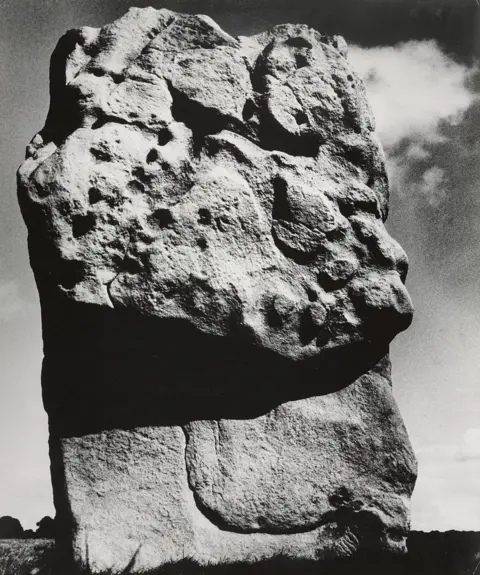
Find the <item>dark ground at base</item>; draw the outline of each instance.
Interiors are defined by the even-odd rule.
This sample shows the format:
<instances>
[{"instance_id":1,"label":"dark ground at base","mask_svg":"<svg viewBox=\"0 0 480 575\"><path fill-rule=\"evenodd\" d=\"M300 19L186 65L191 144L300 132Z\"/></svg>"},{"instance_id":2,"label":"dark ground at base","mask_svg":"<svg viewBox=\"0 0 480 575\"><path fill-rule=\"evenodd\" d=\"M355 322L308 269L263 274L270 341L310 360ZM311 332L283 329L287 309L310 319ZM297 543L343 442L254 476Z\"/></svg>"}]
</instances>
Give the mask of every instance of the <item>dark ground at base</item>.
<instances>
[{"instance_id":1,"label":"dark ground at base","mask_svg":"<svg viewBox=\"0 0 480 575\"><path fill-rule=\"evenodd\" d=\"M54 541L47 539L0 539L0 575L22 575L27 574L46 563L54 551Z\"/></svg>"},{"instance_id":2,"label":"dark ground at base","mask_svg":"<svg viewBox=\"0 0 480 575\"><path fill-rule=\"evenodd\" d=\"M450 532L411 532L408 543L409 552L406 556L386 559L372 554L350 560L344 560L329 564L279 559L275 559L258 565L237 565L201 567L190 561L185 561L180 564L168 565L158 571L158 575L306 575L312 574L337 575L480 575L480 532ZM39 575L70 575L65 568L61 568L58 564L53 540L0 540L0 575L26 575L33 572Z\"/></svg>"}]
</instances>

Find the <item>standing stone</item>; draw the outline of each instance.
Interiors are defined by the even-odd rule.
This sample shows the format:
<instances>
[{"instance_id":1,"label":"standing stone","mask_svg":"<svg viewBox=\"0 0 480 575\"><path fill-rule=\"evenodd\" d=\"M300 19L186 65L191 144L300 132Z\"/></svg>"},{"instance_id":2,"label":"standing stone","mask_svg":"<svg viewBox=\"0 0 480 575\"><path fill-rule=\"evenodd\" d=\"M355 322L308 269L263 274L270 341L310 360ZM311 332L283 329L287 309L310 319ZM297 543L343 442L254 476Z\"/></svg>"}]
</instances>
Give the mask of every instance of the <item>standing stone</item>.
<instances>
[{"instance_id":1,"label":"standing stone","mask_svg":"<svg viewBox=\"0 0 480 575\"><path fill-rule=\"evenodd\" d=\"M253 37L232 38L208 18L149 8L132 10L104 28L71 30L60 41L51 60L51 106L45 126L32 140L18 175L19 200L29 232L30 257L41 299L45 356L42 375L44 404L49 416L52 477L60 544L79 565L96 572L108 569L141 571L190 558L201 565L260 562L279 557L322 560L357 556L367 549L402 554L409 527L409 501L416 475L415 459L391 390L388 343L411 322L412 308L404 283L408 264L403 250L386 232L388 185L384 159L362 82L349 65L344 39L323 35L305 25L283 25Z\"/></svg>"}]
</instances>

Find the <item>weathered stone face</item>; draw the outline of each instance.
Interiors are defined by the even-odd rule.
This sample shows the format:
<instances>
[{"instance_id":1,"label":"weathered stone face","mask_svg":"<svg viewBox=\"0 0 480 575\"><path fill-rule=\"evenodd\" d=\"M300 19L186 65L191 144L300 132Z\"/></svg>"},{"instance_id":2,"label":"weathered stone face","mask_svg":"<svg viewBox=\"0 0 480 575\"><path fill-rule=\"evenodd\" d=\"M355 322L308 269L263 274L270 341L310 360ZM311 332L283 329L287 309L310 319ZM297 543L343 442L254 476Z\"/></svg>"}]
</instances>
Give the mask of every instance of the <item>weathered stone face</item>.
<instances>
[{"instance_id":1,"label":"weathered stone face","mask_svg":"<svg viewBox=\"0 0 480 575\"><path fill-rule=\"evenodd\" d=\"M402 282L407 267L405 253L387 234L383 224L387 211L387 180L382 152L373 131L373 122L361 83L346 61L343 40L327 38L305 26L282 26L264 35L236 41L206 18L175 15L167 11L134 11L105 29L72 31L53 61L52 107L46 127L29 148L29 157L20 170L20 195L28 223L42 239L48 237L49 256L32 259L37 275L56 273L45 288L65 295L71 301L133 310L159 318L182 318L204 332L221 335L235 334L275 353L296 360L318 356L326 349L374 338L385 342L410 323L411 305Z\"/></svg>"},{"instance_id":2,"label":"weathered stone face","mask_svg":"<svg viewBox=\"0 0 480 575\"><path fill-rule=\"evenodd\" d=\"M167 10L131 9L123 18L103 28L70 31L59 43L51 63L51 107L44 129L33 139L19 173L19 199L29 231L30 255L42 302L45 353L43 388L52 436L52 467L57 510L72 539L77 561L89 555L96 569L125 566L141 544L137 567L154 567L192 552L214 562L267 558L282 553L323 558L356 552L368 538L356 517L368 516L376 524L374 540L388 550L402 549L408 526L408 501L415 475L415 463L389 388L388 343L411 322L412 306L404 285L408 262L402 249L386 232L388 185L382 149L377 139L363 84L349 65L344 39L326 37L303 25L285 25L251 38L232 38L207 17L176 14Z\"/></svg>"}]
</instances>

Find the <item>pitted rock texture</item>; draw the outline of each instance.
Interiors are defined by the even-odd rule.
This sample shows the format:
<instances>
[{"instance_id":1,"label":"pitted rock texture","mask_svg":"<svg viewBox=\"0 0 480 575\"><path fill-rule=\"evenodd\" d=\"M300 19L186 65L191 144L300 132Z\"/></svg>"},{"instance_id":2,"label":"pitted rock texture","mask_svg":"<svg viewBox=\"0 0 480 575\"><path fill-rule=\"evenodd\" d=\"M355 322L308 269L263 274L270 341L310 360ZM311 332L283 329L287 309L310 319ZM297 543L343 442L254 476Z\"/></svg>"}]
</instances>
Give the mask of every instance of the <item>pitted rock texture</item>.
<instances>
[{"instance_id":1,"label":"pitted rock texture","mask_svg":"<svg viewBox=\"0 0 480 575\"><path fill-rule=\"evenodd\" d=\"M387 342L410 324L412 307L403 284L408 264L404 252L386 231L388 187L383 156L361 80L349 66L345 42L339 37L328 38L304 25L285 25L251 38L232 38L207 17L175 14L167 10L131 9L123 18L99 30L88 28L71 31L62 39L52 59L51 109L45 126L28 147L26 160L19 172L19 195L33 244L43 243L40 256L32 249L32 263L42 291L75 302L133 310L152 317L183 319L205 333L234 336L295 361L318 357L323 350L371 340Z\"/></svg>"},{"instance_id":2,"label":"pitted rock texture","mask_svg":"<svg viewBox=\"0 0 480 575\"><path fill-rule=\"evenodd\" d=\"M416 463L392 393L387 344L411 322L412 308L405 286L407 256L386 231L388 185L383 156L361 80L349 66L344 39L326 37L304 25L284 25L250 38L229 36L209 18L151 9L131 9L123 18L98 30L89 28L70 31L60 41L51 60L51 105L45 126L33 139L18 174L19 201L29 232L29 252L41 299L45 357L42 372L43 400L49 416L52 479L61 546L78 565L94 572L141 572L192 557L200 565L261 562L274 558L322 560L356 556L365 551L404 553Z\"/></svg>"}]
</instances>

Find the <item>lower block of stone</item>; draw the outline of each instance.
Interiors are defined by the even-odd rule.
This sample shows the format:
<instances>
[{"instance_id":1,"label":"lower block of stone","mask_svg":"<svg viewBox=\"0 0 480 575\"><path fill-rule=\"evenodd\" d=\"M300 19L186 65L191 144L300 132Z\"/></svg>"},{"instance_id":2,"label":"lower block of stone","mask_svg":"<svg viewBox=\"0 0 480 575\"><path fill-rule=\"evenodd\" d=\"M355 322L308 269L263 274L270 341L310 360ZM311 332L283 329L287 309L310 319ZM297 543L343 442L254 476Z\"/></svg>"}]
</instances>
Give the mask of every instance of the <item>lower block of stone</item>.
<instances>
[{"instance_id":1,"label":"lower block of stone","mask_svg":"<svg viewBox=\"0 0 480 575\"><path fill-rule=\"evenodd\" d=\"M388 367L384 365L360 377L355 383L335 393L287 402L255 418L189 421L181 424L106 430L81 436L51 438L52 474L56 496L57 515L65 540L64 547L79 566L88 566L93 572L130 570L143 571L190 559L200 565L224 565L232 563L254 563L276 559L319 560L354 557L366 550L403 554L409 527L409 501L415 478L415 462L407 435L391 393Z\"/></svg>"}]
</instances>

